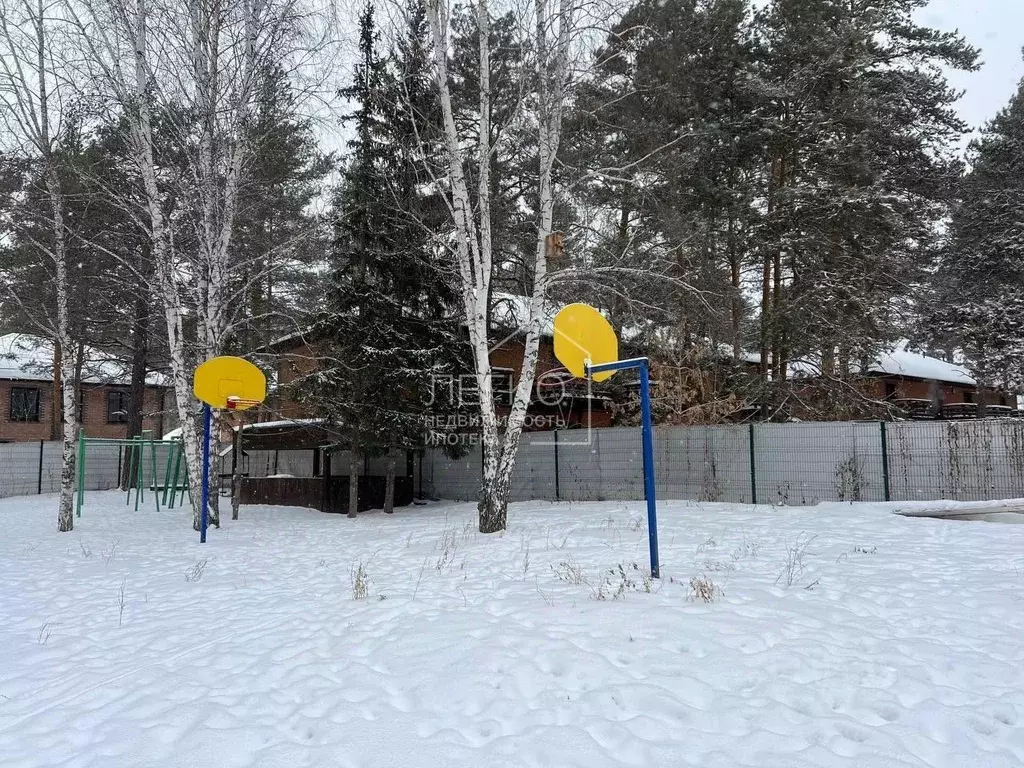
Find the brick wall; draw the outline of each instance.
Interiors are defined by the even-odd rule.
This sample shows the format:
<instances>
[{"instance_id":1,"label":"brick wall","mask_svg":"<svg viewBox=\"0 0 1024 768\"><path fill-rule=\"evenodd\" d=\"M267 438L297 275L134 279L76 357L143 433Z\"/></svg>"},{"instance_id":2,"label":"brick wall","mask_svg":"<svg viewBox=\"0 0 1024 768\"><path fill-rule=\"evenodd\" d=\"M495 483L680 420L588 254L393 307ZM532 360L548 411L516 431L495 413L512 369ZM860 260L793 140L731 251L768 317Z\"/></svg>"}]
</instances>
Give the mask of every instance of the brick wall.
<instances>
[{"instance_id":1,"label":"brick wall","mask_svg":"<svg viewBox=\"0 0 1024 768\"><path fill-rule=\"evenodd\" d=\"M963 385L941 382L933 382L903 378L895 377L880 377L873 381L869 387L869 394L879 399L893 398L932 399L934 391L945 405L968 402L977 402L977 386ZM998 394L993 402L998 402Z\"/></svg>"},{"instance_id":2,"label":"brick wall","mask_svg":"<svg viewBox=\"0 0 1024 768\"><path fill-rule=\"evenodd\" d=\"M22 381L0 380L0 440L16 442L46 440L51 439L51 425L53 413L53 383L48 381ZM127 434L127 424L109 423L107 394L112 391L129 392L127 387L106 385L84 384L82 388L82 401L84 405L84 427L87 437L124 438ZM39 420L30 422L12 421L10 406L11 390L16 387L35 388L40 392ZM163 407L163 388L147 387L144 398L143 414L148 414L143 423L143 429L152 430L157 436L162 436L164 424Z\"/></svg>"}]
</instances>

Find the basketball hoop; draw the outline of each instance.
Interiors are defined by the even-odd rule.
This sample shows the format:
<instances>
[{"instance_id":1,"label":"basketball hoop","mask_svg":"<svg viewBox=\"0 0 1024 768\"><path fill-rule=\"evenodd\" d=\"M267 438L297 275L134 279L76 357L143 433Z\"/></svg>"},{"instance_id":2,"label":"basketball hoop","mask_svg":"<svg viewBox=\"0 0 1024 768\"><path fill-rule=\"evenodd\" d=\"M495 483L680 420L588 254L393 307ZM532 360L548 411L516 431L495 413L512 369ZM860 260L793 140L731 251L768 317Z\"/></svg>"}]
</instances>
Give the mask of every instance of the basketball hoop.
<instances>
[{"instance_id":1,"label":"basketball hoop","mask_svg":"<svg viewBox=\"0 0 1024 768\"><path fill-rule=\"evenodd\" d=\"M260 404L261 400L243 398L235 396L228 396L226 399L225 406L227 410L240 411L253 407Z\"/></svg>"},{"instance_id":2,"label":"basketball hoop","mask_svg":"<svg viewBox=\"0 0 1024 768\"><path fill-rule=\"evenodd\" d=\"M234 411L241 411L259 404L266 398L266 379L261 370L251 362L241 358L229 356L219 356L207 360L196 368L193 377L193 392L198 400L204 403L203 414L202 500L201 504L200 543L206 543L208 512L210 455L210 442L212 409L224 409Z\"/></svg>"}]
</instances>

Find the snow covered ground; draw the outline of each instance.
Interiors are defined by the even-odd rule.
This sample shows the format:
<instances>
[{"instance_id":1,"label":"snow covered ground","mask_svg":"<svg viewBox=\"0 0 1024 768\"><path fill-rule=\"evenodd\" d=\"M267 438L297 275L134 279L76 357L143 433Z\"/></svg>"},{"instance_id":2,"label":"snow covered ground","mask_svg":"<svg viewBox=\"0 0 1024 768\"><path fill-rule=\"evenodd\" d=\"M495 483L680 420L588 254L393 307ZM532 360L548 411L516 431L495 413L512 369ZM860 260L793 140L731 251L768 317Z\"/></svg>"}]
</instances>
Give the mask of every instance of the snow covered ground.
<instances>
[{"instance_id":1,"label":"snow covered ground","mask_svg":"<svg viewBox=\"0 0 1024 768\"><path fill-rule=\"evenodd\" d=\"M710 768L828 766L1020 766L1024 760L1024 526L898 517L888 505L836 504L794 509L672 502L660 504L663 581L645 581L646 540L641 503L515 504L504 537L475 534L472 505L432 505L349 519L294 508L247 507L200 547L183 511L131 513L118 493L91 493L74 533L58 534L53 496L0 500L0 765L130 767L204 766L437 768L441 766L649 766Z\"/></svg>"}]
</instances>

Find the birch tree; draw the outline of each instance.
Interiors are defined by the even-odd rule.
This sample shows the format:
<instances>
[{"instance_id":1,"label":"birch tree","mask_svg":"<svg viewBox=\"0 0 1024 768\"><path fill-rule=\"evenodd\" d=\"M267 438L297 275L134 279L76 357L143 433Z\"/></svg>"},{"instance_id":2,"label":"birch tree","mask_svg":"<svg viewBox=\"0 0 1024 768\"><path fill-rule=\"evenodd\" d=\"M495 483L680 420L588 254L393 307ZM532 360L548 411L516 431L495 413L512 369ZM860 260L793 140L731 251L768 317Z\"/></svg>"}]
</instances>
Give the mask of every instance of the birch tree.
<instances>
[{"instance_id":1,"label":"birch tree","mask_svg":"<svg viewBox=\"0 0 1024 768\"><path fill-rule=\"evenodd\" d=\"M453 245L479 395L483 454L483 473L479 513L480 532L495 532L505 529L510 483L535 376L547 279L546 242L553 229L554 193L552 173L560 141L570 73L570 59L578 10L575 0L537 0L525 15L532 30L531 40L533 71L528 75L536 92L523 101L524 109L529 105L536 135L538 162L536 182L537 218L530 297L521 374L503 434L500 430L495 405L489 349L491 283L495 268L491 198L490 159L495 150L491 128L491 66L490 33L492 16L488 0L477 0L474 6L478 38L478 87L479 105L474 134L467 148L458 131L452 96L453 87L449 64L452 10L446 0L427 0L426 9L431 33L446 152L448 202L456 233ZM471 190L471 178L475 172L475 195Z\"/></svg>"},{"instance_id":2,"label":"birch tree","mask_svg":"<svg viewBox=\"0 0 1024 768\"><path fill-rule=\"evenodd\" d=\"M41 163L45 189L49 204L51 239L47 242L35 240L41 255L52 264L56 306L40 320L54 341L55 353L54 376L60 380L61 412L62 467L58 509L58 531L73 530L73 498L76 464L76 439L79 419L77 410L76 343L72 337L69 306L70 296L67 255L66 209L55 145L62 129L73 94L73 85L63 77L64 66L55 39L58 33L54 5L43 0L0 0L0 113L7 135L16 145L10 149L29 153Z\"/></svg>"},{"instance_id":3,"label":"birch tree","mask_svg":"<svg viewBox=\"0 0 1024 768\"><path fill-rule=\"evenodd\" d=\"M79 32L87 66L128 121L133 157L146 204L137 216L150 235L156 287L164 312L177 414L182 426L186 460L193 489L193 526L199 527L201 460L197 403L192 394L192 373L197 362L224 353L237 319L230 308L243 299L248 286L238 279L242 271L231 249L239 195L255 136L247 128L262 71L290 56L289 44L297 34L303 18L294 0L155 0L65 0ZM160 132L172 139L181 161L180 167L161 164L155 138L155 120L160 119ZM210 520L219 524L215 508Z\"/></svg>"}]
</instances>

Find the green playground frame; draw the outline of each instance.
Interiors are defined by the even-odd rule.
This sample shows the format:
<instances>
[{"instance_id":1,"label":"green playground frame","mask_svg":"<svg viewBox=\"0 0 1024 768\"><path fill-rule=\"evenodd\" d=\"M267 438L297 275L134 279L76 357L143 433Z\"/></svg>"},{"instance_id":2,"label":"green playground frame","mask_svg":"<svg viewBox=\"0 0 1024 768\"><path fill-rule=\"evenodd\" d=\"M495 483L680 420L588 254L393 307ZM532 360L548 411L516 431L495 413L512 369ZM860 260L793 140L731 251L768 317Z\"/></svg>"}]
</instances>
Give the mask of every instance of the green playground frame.
<instances>
[{"instance_id":1,"label":"green playground frame","mask_svg":"<svg viewBox=\"0 0 1024 768\"><path fill-rule=\"evenodd\" d=\"M184 453L183 443L180 438L168 440L154 439L150 430L143 431L140 435L129 438L91 438L85 436L84 430L79 430L76 475L76 517L80 517L84 501L87 446L92 445L117 445L123 452L123 464L119 461L119 467L132 466L130 462L135 461L135 488L128 487L126 504L131 504L132 489L135 491L134 509L138 511L140 503L144 501L144 470L145 452L148 447L152 478L152 488L157 510L161 507L161 492L164 507L170 509L174 507L180 490L182 499L189 490L187 466L183 459ZM157 473L157 448L161 446L167 446L168 450L162 488ZM123 472L119 471L118 483Z\"/></svg>"}]
</instances>

